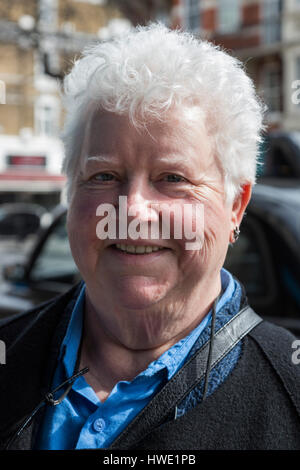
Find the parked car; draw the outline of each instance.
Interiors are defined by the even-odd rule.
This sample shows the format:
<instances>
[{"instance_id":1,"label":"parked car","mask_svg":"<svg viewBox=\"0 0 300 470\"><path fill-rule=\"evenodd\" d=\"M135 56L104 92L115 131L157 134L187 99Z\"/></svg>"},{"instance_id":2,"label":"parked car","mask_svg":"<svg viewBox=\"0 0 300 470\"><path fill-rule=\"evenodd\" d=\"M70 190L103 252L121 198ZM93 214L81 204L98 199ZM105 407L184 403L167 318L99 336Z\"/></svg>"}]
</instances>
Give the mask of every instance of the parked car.
<instances>
[{"instance_id":1,"label":"parked car","mask_svg":"<svg viewBox=\"0 0 300 470\"><path fill-rule=\"evenodd\" d=\"M4 266L2 273L4 281L0 287L0 318L4 316L15 314L31 308L36 305L64 292L77 282L80 278L78 271L71 255L66 229L66 207L62 205L58 205L53 211L51 215L51 222L42 229L32 249L24 263L17 263Z\"/></svg>"},{"instance_id":2,"label":"parked car","mask_svg":"<svg viewBox=\"0 0 300 470\"><path fill-rule=\"evenodd\" d=\"M260 178L298 179L300 179L300 131L273 131L267 134L263 142L261 150L261 163L264 163L259 169Z\"/></svg>"},{"instance_id":3,"label":"parked car","mask_svg":"<svg viewBox=\"0 0 300 470\"><path fill-rule=\"evenodd\" d=\"M250 304L258 313L272 321L289 329L300 337L300 185L276 187L259 184L254 189L253 196L241 226L241 233L238 242L229 248L225 265L245 286ZM0 317L19 313L64 292L81 279L71 255L66 230L66 208L60 205L53 214L53 222L43 231L25 264L6 266L4 270L5 281L0 288Z\"/></svg>"},{"instance_id":4,"label":"parked car","mask_svg":"<svg viewBox=\"0 0 300 470\"><path fill-rule=\"evenodd\" d=\"M37 233L40 227L42 216L47 212L46 209L39 205L30 203L6 203L0 205L0 240L13 239L22 240L28 236Z\"/></svg>"},{"instance_id":5,"label":"parked car","mask_svg":"<svg viewBox=\"0 0 300 470\"><path fill-rule=\"evenodd\" d=\"M238 241L228 252L225 267L235 275L245 286L249 301L253 308L261 315L276 323L289 329L300 337L300 182L295 182L288 187L283 179L281 186L277 180L275 185L259 184L255 186L252 198L241 226L241 233Z\"/></svg>"}]
</instances>

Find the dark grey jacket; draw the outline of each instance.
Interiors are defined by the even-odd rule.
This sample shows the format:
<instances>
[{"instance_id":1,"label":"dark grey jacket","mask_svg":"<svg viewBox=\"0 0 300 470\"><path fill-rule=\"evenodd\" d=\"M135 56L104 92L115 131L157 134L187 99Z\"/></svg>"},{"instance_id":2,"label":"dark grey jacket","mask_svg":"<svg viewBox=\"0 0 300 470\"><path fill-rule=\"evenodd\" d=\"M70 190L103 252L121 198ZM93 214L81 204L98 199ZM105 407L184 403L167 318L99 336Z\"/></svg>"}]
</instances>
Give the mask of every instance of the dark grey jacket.
<instances>
[{"instance_id":1,"label":"dark grey jacket","mask_svg":"<svg viewBox=\"0 0 300 470\"><path fill-rule=\"evenodd\" d=\"M142 419L134 420L109 448L112 449L174 449L178 450L199 449L300 449L300 365L293 364L292 359L294 336L285 330L263 321L250 332L243 340L243 352L236 366L224 383L211 395L180 418L176 419L172 416L161 417L164 406L162 392L161 401L153 399L143 412ZM9 449L33 449L37 430L45 409L44 398L50 390L60 348L81 285L75 287L65 294L38 307L31 311L0 323L0 339L5 341L7 348L6 364L0 366L0 448L6 448L10 441ZM175 393L174 406L178 401Z\"/></svg>"}]
</instances>

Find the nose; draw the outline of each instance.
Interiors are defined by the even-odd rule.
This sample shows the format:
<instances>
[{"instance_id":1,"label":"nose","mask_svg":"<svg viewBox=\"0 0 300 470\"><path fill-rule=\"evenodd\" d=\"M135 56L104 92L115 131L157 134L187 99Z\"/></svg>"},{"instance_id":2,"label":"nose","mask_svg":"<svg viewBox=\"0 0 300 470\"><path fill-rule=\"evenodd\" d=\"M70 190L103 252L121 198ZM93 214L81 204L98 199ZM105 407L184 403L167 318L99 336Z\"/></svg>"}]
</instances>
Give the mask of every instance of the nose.
<instances>
[{"instance_id":1,"label":"nose","mask_svg":"<svg viewBox=\"0 0 300 470\"><path fill-rule=\"evenodd\" d=\"M157 221L158 217L153 207L154 206L154 202L149 181L147 179L139 176L133 178L128 182L126 190L124 196L124 208L126 207L128 219L132 219L136 218L142 223L153 222Z\"/></svg>"}]
</instances>

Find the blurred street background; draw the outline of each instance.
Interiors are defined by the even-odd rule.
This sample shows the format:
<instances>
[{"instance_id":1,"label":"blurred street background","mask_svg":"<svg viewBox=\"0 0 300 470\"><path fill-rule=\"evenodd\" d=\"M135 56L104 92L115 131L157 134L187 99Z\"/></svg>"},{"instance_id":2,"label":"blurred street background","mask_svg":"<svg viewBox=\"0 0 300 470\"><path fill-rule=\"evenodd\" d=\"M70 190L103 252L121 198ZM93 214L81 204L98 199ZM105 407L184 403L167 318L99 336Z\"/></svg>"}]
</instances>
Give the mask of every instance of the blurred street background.
<instances>
[{"instance_id":1,"label":"blurred street background","mask_svg":"<svg viewBox=\"0 0 300 470\"><path fill-rule=\"evenodd\" d=\"M32 289L42 289L33 284L40 280L29 272L41 252L41 235L51 226L56 216L52 212L63 200L64 177L61 173L61 165L64 152L60 138L64 117L60 94L63 77L85 46L114 37L139 24L143 25L157 20L172 28L181 28L192 32L197 37L209 40L220 45L243 62L247 71L253 79L258 92L268 107L266 122L268 126L262 150L262 161L266 164L259 169L260 183L249 226L244 232L249 234L248 239L240 242L240 249L229 263L230 267L248 282L255 298L261 297L261 305L272 299L269 310L276 304L289 309L291 315L300 320L300 277L299 273L300 231L300 0L0 0L0 288L0 315L19 310L31 305ZM54 278L52 274L43 278L43 291L60 293L59 282L63 282L61 273ZM66 244L58 245L64 234L60 233L54 245L49 242L48 261L55 259L55 249L60 255ZM288 285L287 294L279 305L277 296L285 281ZM20 303L19 307L11 307L10 301L19 297L29 299L28 304ZM294 299L291 307L286 301L290 294Z\"/></svg>"}]
</instances>

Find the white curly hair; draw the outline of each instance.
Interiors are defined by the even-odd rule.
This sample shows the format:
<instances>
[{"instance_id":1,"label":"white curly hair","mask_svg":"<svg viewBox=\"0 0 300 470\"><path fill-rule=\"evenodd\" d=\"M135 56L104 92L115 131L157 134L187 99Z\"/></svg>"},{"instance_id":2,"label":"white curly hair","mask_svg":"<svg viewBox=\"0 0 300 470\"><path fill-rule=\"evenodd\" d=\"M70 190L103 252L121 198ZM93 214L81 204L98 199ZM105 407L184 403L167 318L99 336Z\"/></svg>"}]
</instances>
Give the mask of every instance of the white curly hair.
<instances>
[{"instance_id":1,"label":"white curly hair","mask_svg":"<svg viewBox=\"0 0 300 470\"><path fill-rule=\"evenodd\" d=\"M246 182L255 184L259 144L262 138L264 106L256 94L252 80L247 75L241 62L210 42L196 39L192 34L178 30L171 30L159 23L153 23L147 26L133 28L125 35L86 48L64 80L63 99L66 111L65 125L62 134L65 147L65 155L63 167L70 188L78 165L88 113L93 109L101 109L121 115L128 115L134 127L144 126L150 118L162 120L172 108L183 110L196 107L204 117L207 132L211 136L214 150L223 171L225 196L228 201L232 201Z\"/></svg>"}]
</instances>

